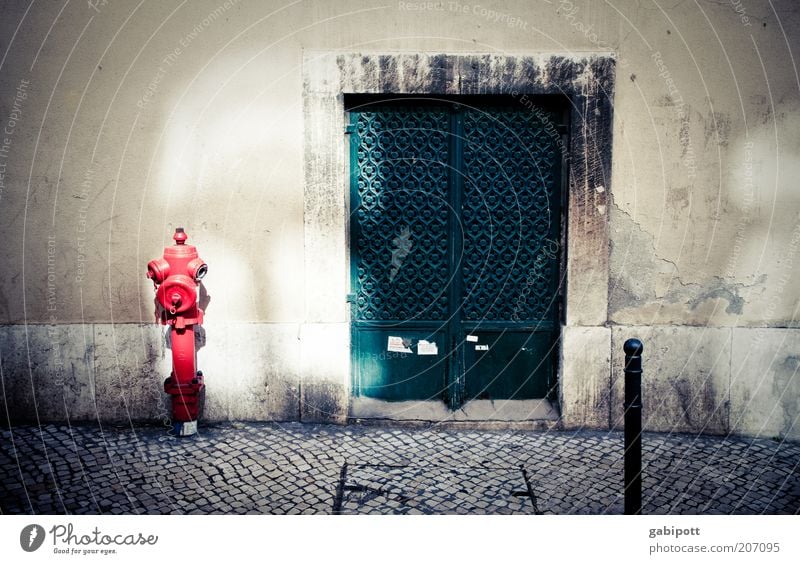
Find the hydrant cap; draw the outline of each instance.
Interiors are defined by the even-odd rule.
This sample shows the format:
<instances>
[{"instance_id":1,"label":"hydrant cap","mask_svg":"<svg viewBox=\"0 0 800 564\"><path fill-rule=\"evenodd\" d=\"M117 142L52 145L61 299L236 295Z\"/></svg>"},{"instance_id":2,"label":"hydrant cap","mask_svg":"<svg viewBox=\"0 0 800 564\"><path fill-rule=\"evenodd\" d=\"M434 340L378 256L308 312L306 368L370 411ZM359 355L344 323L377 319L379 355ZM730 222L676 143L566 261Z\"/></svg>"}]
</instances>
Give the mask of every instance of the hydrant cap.
<instances>
[{"instance_id":1,"label":"hydrant cap","mask_svg":"<svg viewBox=\"0 0 800 564\"><path fill-rule=\"evenodd\" d=\"M188 238L184 231L184 228L178 227L175 231L173 238L177 245L183 245Z\"/></svg>"}]
</instances>

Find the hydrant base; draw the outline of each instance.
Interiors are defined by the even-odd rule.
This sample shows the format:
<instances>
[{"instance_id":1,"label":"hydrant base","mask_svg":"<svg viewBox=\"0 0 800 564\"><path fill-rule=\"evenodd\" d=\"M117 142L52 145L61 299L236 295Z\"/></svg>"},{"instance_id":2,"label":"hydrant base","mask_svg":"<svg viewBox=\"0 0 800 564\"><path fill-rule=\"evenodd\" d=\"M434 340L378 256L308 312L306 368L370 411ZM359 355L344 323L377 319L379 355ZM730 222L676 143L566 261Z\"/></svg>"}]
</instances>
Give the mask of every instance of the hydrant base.
<instances>
[{"instance_id":1,"label":"hydrant base","mask_svg":"<svg viewBox=\"0 0 800 564\"><path fill-rule=\"evenodd\" d=\"M192 421L188 421L184 422L177 421L173 423L173 430L176 436L183 437L196 435L197 431L197 420Z\"/></svg>"}]
</instances>

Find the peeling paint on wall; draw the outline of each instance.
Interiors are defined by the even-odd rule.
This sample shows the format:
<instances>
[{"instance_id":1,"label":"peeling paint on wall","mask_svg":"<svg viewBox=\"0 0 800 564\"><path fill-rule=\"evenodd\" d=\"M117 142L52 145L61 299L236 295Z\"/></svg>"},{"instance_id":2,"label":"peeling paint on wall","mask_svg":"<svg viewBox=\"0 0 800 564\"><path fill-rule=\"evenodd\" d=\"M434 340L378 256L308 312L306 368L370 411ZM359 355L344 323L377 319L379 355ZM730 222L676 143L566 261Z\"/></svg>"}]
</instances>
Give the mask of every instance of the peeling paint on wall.
<instances>
[{"instance_id":1,"label":"peeling paint on wall","mask_svg":"<svg viewBox=\"0 0 800 564\"><path fill-rule=\"evenodd\" d=\"M751 285L717 276L704 277L696 272L681 273L676 262L658 255L654 236L642 228L639 222L612 201L612 251L609 312L611 320L616 323L637 324L652 318L654 310L665 310L673 307L682 319L680 325L704 325L708 323L710 307L712 317L718 321L726 315L733 319L745 312L746 304L744 291L766 287L768 276L762 273ZM694 280L687 281L690 275Z\"/></svg>"}]
</instances>

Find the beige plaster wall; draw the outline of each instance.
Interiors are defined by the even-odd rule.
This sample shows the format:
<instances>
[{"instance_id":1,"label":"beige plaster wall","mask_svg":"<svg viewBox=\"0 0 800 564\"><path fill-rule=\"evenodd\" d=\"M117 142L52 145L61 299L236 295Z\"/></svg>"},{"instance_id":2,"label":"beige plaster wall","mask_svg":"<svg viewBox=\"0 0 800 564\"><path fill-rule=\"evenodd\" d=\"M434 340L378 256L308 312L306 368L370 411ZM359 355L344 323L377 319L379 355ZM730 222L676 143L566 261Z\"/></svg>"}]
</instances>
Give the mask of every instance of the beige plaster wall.
<instances>
[{"instance_id":1,"label":"beige plaster wall","mask_svg":"<svg viewBox=\"0 0 800 564\"><path fill-rule=\"evenodd\" d=\"M340 323L343 304L315 307L307 289L319 284L318 269L308 281L309 261L317 260L305 239L304 158L303 56L311 51L531 54L616 52L612 178L607 210L610 245L607 318L586 325L619 327L619 332L576 331L568 335L562 352L565 420L572 426L614 424L611 366L619 338L632 327L665 326L652 334L690 342L694 333L679 333L682 326L728 328L712 340L722 355L738 355L748 328L795 328L799 293L796 263L800 236L800 79L794 62L800 46L798 6L790 1L740 3L743 15L729 2L682 3L673 9L651 1L589 2L554 0L491 2L272 2L203 0L187 2L34 3L8 1L0 4L0 313L10 351L20 343L14 325L148 323L151 318L153 293L143 275L146 262L160 253L175 226L183 225L209 265L207 322L210 334L232 324L270 324L280 339L286 370L272 366L253 376L261 393L276 381L297 398L307 398L301 382L319 372L325 388L328 358L347 363L338 347L331 347L326 330L348 341ZM782 399L780 416L726 407L727 420L740 413L735 425L716 418L710 423L715 431L760 432L756 422L769 419L768 432L794 433L792 406ZM706 379L732 397L763 397L729 369ZM259 342L220 349L212 362L228 367L236 354L264 358ZM269 400L274 408L244 412L297 416L296 403ZM41 366L53 362L53 354L22 340ZM579 358L594 358L590 385L580 381ZM31 354L15 365L3 351L6 374L24 373ZM751 370L771 370L761 351L743 362ZM664 378L681 359L658 357ZM798 378L779 362L787 390ZM604 400L596 388L606 370L609 386ZM613 351L585 352L607 342ZM568 308L594 307L575 298ZM590 390L586 402L569 394ZM342 396L336 417L339 421L347 399ZM587 400L609 413L587 409ZM329 284L345 287L347 281L336 278ZM320 346L303 340L315 334Z\"/></svg>"}]
</instances>

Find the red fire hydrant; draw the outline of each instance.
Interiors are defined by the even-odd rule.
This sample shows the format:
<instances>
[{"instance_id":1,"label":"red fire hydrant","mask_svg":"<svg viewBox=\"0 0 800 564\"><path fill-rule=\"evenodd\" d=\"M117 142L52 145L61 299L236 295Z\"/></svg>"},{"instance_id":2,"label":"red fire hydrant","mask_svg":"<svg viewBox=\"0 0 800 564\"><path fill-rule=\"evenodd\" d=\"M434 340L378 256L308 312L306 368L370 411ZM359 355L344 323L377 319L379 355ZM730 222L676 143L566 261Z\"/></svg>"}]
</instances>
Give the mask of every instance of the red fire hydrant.
<instances>
[{"instance_id":1,"label":"red fire hydrant","mask_svg":"<svg viewBox=\"0 0 800 564\"><path fill-rule=\"evenodd\" d=\"M171 395L173 427L178 436L188 436L197 433L197 421L201 397L204 391L203 373L196 368L195 327L202 324L204 311L198 306L198 287L208 268L204 261L199 257L195 246L185 244L187 237L183 228L178 227L173 237L175 245L164 248L163 258L151 260L147 266L147 277L153 281L156 294L156 322L170 326L170 336L172 355L172 373L164 382L165 392Z\"/></svg>"}]
</instances>

